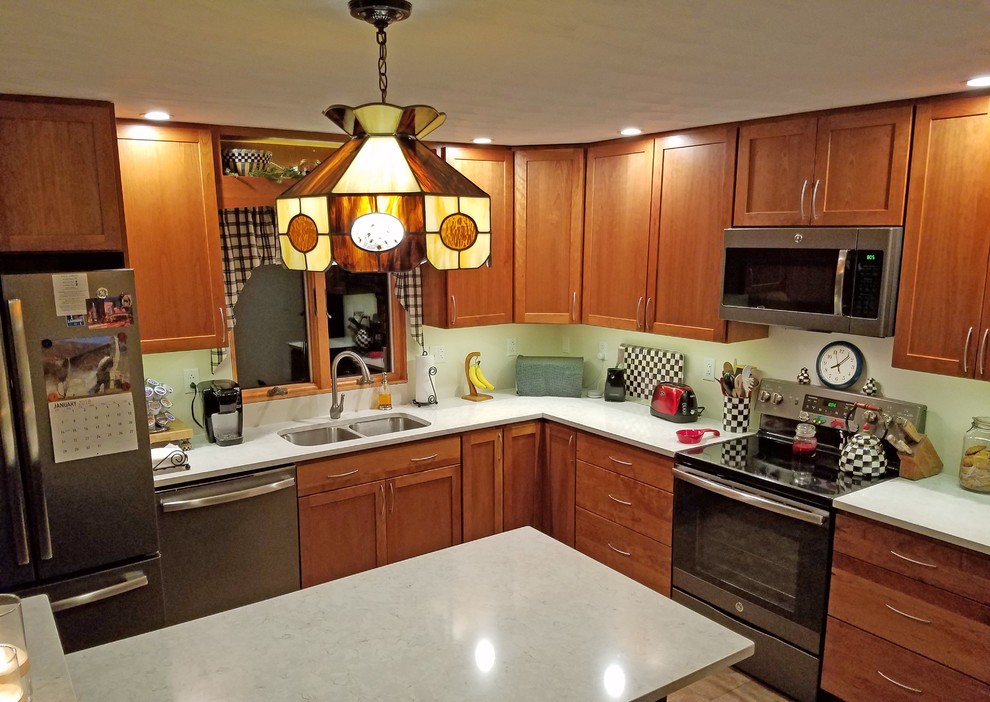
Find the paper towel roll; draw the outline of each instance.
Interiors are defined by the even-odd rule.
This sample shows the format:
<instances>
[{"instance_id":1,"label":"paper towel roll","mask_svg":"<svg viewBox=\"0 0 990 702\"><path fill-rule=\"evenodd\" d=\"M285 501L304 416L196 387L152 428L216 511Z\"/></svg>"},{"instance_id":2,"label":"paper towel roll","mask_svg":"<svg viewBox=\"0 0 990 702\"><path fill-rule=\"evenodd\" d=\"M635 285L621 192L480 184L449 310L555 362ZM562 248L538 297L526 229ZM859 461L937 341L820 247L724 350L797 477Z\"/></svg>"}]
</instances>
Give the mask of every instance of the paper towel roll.
<instances>
[{"instance_id":1,"label":"paper towel roll","mask_svg":"<svg viewBox=\"0 0 990 702\"><path fill-rule=\"evenodd\" d=\"M416 357L415 380L415 399L417 403L424 404L437 402L436 394L431 376L431 369L433 374L436 374L434 355L427 354Z\"/></svg>"}]
</instances>

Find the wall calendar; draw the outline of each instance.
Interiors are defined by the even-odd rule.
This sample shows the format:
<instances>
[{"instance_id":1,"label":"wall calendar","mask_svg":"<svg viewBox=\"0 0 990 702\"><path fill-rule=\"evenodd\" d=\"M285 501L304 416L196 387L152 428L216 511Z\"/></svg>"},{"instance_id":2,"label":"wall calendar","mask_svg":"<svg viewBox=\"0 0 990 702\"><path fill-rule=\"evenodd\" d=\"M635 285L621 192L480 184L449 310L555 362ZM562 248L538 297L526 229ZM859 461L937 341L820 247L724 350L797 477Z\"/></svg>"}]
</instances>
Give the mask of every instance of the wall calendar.
<instances>
[{"instance_id":1,"label":"wall calendar","mask_svg":"<svg viewBox=\"0 0 990 702\"><path fill-rule=\"evenodd\" d=\"M133 399L130 392L52 402L48 403L51 422L54 459L57 463L136 450L138 446L134 413Z\"/></svg>"}]
</instances>

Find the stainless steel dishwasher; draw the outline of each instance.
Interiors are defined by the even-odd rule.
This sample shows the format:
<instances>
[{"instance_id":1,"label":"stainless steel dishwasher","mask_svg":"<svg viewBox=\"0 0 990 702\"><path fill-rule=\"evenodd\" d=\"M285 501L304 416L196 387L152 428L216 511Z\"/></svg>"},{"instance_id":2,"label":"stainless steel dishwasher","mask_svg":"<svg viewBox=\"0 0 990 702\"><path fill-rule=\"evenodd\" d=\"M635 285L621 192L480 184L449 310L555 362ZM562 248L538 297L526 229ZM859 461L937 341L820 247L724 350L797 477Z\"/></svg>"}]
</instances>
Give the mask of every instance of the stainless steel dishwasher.
<instances>
[{"instance_id":1,"label":"stainless steel dishwasher","mask_svg":"<svg viewBox=\"0 0 990 702\"><path fill-rule=\"evenodd\" d=\"M224 479L156 491L163 579L166 623L171 625L255 602L300 589L299 547L295 466L283 467Z\"/></svg>"}]
</instances>

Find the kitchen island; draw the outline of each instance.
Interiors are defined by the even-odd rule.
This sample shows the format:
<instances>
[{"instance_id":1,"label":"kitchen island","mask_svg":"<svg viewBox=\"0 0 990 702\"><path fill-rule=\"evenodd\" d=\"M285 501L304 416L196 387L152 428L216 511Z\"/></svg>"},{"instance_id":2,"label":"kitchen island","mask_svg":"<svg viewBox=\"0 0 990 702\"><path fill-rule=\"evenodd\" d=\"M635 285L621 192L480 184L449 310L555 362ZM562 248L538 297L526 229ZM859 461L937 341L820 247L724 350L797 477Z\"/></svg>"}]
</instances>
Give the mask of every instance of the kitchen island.
<instances>
[{"instance_id":1,"label":"kitchen island","mask_svg":"<svg viewBox=\"0 0 990 702\"><path fill-rule=\"evenodd\" d=\"M69 655L66 660L80 702L166 702L189 700L244 702L276 700L655 700L753 654L753 643L532 529L524 527L230 611Z\"/></svg>"}]
</instances>

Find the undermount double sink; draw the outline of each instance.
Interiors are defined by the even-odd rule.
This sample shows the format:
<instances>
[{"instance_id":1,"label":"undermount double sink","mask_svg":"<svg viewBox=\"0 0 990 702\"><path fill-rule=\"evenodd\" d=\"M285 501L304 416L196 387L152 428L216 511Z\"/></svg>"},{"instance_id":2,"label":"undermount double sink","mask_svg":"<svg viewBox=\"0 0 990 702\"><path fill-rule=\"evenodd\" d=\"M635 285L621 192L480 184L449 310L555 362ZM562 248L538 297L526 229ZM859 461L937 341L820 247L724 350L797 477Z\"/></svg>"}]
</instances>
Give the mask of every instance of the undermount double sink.
<instances>
[{"instance_id":1,"label":"undermount double sink","mask_svg":"<svg viewBox=\"0 0 990 702\"><path fill-rule=\"evenodd\" d=\"M367 418L348 421L340 421L329 424L303 427L280 431L278 436L295 445L312 446L328 444L401 432L429 426L431 422L409 415L401 413L378 418Z\"/></svg>"}]
</instances>

